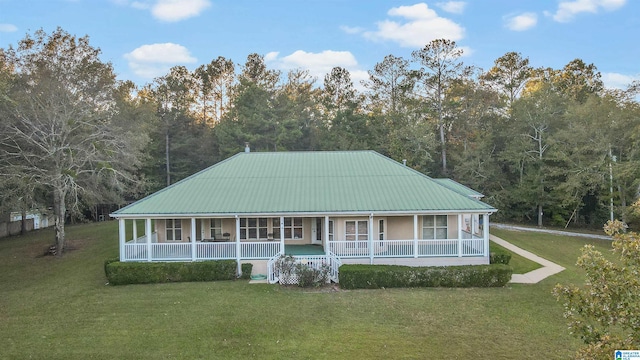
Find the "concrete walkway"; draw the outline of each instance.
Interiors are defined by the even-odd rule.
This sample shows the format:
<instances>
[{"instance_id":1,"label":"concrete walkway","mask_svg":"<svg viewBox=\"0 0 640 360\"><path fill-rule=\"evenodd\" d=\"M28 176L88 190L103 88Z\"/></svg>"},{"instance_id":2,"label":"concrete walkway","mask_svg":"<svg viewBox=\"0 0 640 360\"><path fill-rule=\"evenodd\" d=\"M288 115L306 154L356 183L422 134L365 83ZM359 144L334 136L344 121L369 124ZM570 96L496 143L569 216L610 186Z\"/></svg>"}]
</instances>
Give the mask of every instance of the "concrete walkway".
<instances>
[{"instance_id":1,"label":"concrete walkway","mask_svg":"<svg viewBox=\"0 0 640 360\"><path fill-rule=\"evenodd\" d=\"M536 232L547 233L557 235L561 235L579 237L591 238L605 240L612 240L611 236L604 235L581 233L567 231L547 229L542 228L528 227L513 225L495 223L491 223L491 227L502 229L518 231L523 231Z\"/></svg>"},{"instance_id":2,"label":"concrete walkway","mask_svg":"<svg viewBox=\"0 0 640 360\"><path fill-rule=\"evenodd\" d=\"M513 274L510 283L525 283L530 284L537 283L548 277L556 274L564 270L565 268L559 265L538 256L530 252L516 246L494 235L490 235L490 240L514 253L515 253L541 265L543 267L524 274Z\"/></svg>"}]
</instances>

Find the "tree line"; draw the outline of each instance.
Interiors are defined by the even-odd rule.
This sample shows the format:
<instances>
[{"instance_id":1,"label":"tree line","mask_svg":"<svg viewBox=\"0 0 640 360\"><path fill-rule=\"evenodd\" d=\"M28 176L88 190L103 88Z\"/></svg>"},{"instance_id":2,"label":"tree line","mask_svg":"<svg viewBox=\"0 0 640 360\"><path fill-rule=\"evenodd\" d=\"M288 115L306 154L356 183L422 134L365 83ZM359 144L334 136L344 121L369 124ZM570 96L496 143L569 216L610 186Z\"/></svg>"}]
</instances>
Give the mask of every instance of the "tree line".
<instances>
[{"instance_id":1,"label":"tree line","mask_svg":"<svg viewBox=\"0 0 640 360\"><path fill-rule=\"evenodd\" d=\"M242 65L221 56L191 71L180 65L141 87L130 81L117 81L113 67L99 59L100 50L91 45L87 36L78 38L59 28L50 34L40 30L28 35L15 47L0 50L0 175L3 209L13 211L41 204L55 209L59 237L63 235L65 214L76 216L97 203L122 203L142 197L241 151L248 141L253 151L375 150L432 177L450 177L485 194L485 201L499 209L497 220L549 225L600 227L612 214L633 224L634 218L625 210L638 196L640 172L638 82L623 90L605 89L596 66L577 58L560 69L532 67L524 55L512 51L496 59L488 71L462 62L462 51L453 40L438 39L413 52L410 59L388 55L368 71L369 78L356 87L347 68L335 67L322 79L315 79L305 68L282 72L268 67L261 54L249 54Z\"/></svg>"}]
</instances>

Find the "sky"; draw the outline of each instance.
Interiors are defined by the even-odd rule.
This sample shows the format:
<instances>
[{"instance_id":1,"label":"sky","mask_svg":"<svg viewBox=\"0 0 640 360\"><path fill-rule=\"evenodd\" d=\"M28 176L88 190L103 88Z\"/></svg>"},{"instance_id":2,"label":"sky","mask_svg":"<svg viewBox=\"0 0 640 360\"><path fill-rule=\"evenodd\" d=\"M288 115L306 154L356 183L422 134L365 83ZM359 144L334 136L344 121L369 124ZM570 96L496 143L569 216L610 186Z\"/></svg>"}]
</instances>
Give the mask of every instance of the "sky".
<instances>
[{"instance_id":1,"label":"sky","mask_svg":"<svg viewBox=\"0 0 640 360\"><path fill-rule=\"evenodd\" d=\"M529 59L532 66L560 69L576 57L599 68L606 87L623 88L633 80L640 80L640 0L475 0L461 1L337 0L0 0L0 48L15 47L26 34L42 29L49 33L59 27L76 36L89 35L91 45L102 49L101 60L112 63L120 80L131 80L140 85L152 82L155 77L165 75L172 66L183 65L192 70L221 56L234 61L238 70L251 52L263 55L268 67L286 72L291 69L305 68L322 83L325 74L337 65L348 69L355 84L368 78L367 72L389 54L410 59L412 51L422 48L432 40L442 38L453 40L464 52L463 63L487 70L493 66L495 60L508 52L514 51Z\"/></svg>"}]
</instances>

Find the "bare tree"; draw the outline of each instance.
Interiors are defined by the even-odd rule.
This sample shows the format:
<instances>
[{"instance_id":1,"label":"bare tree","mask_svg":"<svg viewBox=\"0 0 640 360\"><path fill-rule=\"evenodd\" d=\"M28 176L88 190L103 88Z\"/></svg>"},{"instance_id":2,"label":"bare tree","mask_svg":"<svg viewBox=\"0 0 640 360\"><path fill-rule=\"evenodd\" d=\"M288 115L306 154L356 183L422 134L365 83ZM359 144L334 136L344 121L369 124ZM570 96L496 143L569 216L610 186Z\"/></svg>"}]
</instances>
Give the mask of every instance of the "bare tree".
<instances>
[{"instance_id":1,"label":"bare tree","mask_svg":"<svg viewBox=\"0 0 640 360\"><path fill-rule=\"evenodd\" d=\"M114 96L116 88L115 76L111 65L100 61L99 57L100 50L90 46L88 37L77 38L59 28L49 35L40 30L20 41L17 49L0 50L0 55L12 71L12 77L9 83L4 109L5 119L0 126L0 175L20 178L24 181L45 188L52 194L55 223L55 239L59 255L64 251L65 239L65 221L67 209L77 209L83 194L95 194L107 188L117 192L124 191L124 183L135 180L132 174L138 164L137 155L144 142L144 138L130 130L126 131L112 121L118 110Z\"/></svg>"}]
</instances>

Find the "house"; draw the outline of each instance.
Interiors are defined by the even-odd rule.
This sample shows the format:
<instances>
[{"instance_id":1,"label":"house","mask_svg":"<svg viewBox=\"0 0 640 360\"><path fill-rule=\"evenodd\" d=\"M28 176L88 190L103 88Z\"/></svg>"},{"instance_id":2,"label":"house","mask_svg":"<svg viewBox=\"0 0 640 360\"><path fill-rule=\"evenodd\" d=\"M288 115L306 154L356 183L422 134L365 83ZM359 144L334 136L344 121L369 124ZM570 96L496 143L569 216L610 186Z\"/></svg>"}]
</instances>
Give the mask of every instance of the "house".
<instances>
[{"instance_id":1,"label":"house","mask_svg":"<svg viewBox=\"0 0 640 360\"><path fill-rule=\"evenodd\" d=\"M119 223L120 261L192 261L216 259L235 259L240 263L251 262L254 266L254 273L268 273L272 282L277 280L273 272L273 263L280 254L291 254L309 264L326 263L332 267L332 279L337 281L337 267L344 263L379 264L398 264L414 266L489 264L489 216L498 210L478 200L482 195L451 180L433 179L404 165L373 151L301 152L251 152L246 150L111 214Z\"/></svg>"}]
</instances>

